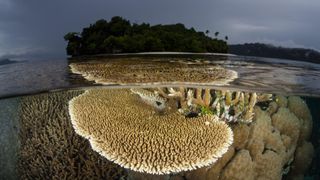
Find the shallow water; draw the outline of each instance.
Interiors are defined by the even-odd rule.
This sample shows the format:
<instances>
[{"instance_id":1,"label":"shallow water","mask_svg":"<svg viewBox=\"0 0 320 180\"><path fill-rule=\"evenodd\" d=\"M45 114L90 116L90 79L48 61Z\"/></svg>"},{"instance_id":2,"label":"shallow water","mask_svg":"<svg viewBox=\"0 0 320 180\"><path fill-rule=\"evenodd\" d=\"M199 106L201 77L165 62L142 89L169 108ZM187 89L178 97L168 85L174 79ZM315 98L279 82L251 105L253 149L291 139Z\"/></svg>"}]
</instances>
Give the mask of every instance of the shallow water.
<instances>
[{"instance_id":1,"label":"shallow water","mask_svg":"<svg viewBox=\"0 0 320 180\"><path fill-rule=\"evenodd\" d=\"M131 66L131 68L148 63L152 65L157 64L165 63L169 64L173 67L178 66L185 66L203 70L206 66L223 68L238 72L238 78L226 85L218 85L215 83L208 84L200 83L194 83L191 85L208 85L215 88L220 89L224 88L228 89L258 92L266 92L282 94L286 94L310 96L320 96L320 65L318 64L295 61L270 58L261 58L225 55L187 54L140 54L85 57L75 59L67 60L24 61L20 63L8 64L0 66L0 97L7 97L47 91L61 89L100 85L93 82L95 81L90 82L82 79L81 75L72 73L67 65L76 62L83 62L90 61L90 63L97 63L113 61L121 62L131 59L136 62L136 66ZM155 83L150 83L144 84L149 86L162 84L164 86L175 84L169 81L167 83L161 82ZM124 81L121 86L132 85L140 85ZM108 83L108 86L112 86L117 87L120 83ZM181 82L177 85L185 85L187 82Z\"/></svg>"},{"instance_id":2,"label":"shallow water","mask_svg":"<svg viewBox=\"0 0 320 180\"><path fill-rule=\"evenodd\" d=\"M0 163L0 179L29 179L68 178L73 179L83 177L90 179L177 179L229 179L233 177L251 179L263 178L276 179L290 179L294 177L302 179L318 179L320 174L318 169L320 161L319 157L320 83L320 66L315 64L264 58L248 58L232 56L189 55L117 56L97 58L88 57L78 60L69 60L68 64L77 63L93 65L89 72L79 71L74 75L65 61L56 62L52 61L42 62L34 66L29 62L0 66L3 79L15 79L14 83L1 81L0 98ZM109 66L118 67L119 75L106 77L104 72ZM168 66L179 67L174 71L160 69ZM102 63L104 68L95 69L97 64ZM208 80L208 73L214 74L214 78ZM189 77L189 82L182 82L183 77ZM32 68L38 71L29 77ZM233 72L237 72L238 77L234 79ZM215 74L216 67L221 75ZM185 76L180 73L185 72Z\"/></svg>"}]
</instances>

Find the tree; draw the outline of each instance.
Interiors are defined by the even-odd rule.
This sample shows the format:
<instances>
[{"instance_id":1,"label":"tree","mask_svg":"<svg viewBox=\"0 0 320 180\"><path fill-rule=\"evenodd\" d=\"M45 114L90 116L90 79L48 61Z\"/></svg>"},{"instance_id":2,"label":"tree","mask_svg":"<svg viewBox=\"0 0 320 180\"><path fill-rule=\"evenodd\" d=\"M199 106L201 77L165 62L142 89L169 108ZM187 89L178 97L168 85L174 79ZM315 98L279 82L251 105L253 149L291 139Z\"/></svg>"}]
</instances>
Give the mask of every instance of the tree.
<instances>
[{"instance_id":1,"label":"tree","mask_svg":"<svg viewBox=\"0 0 320 180\"><path fill-rule=\"evenodd\" d=\"M215 32L216 39L214 39L208 36L210 32L207 30L205 32L198 32L193 28L188 29L181 23L166 25L162 25L160 24L152 26L146 23L138 24L136 23L132 24L127 20L119 16L114 16L108 23L105 19L101 19L90 25L82 30L81 34L74 32L67 33L64 38L68 43L67 50L67 54L72 55L80 55L91 54L108 53L154 51L176 51L180 52L184 51L195 52L218 52L223 53L227 52L227 45L225 41L217 39L219 32Z\"/></svg>"},{"instance_id":2,"label":"tree","mask_svg":"<svg viewBox=\"0 0 320 180\"><path fill-rule=\"evenodd\" d=\"M215 34L214 34L216 38L218 37L219 33L220 32L215 32Z\"/></svg>"},{"instance_id":3,"label":"tree","mask_svg":"<svg viewBox=\"0 0 320 180\"><path fill-rule=\"evenodd\" d=\"M64 37L64 40L69 42L68 43L67 48L66 47L67 55L69 55L76 56L80 54L81 40L81 36L80 38L79 33L75 32L71 32L67 33Z\"/></svg>"}]
</instances>

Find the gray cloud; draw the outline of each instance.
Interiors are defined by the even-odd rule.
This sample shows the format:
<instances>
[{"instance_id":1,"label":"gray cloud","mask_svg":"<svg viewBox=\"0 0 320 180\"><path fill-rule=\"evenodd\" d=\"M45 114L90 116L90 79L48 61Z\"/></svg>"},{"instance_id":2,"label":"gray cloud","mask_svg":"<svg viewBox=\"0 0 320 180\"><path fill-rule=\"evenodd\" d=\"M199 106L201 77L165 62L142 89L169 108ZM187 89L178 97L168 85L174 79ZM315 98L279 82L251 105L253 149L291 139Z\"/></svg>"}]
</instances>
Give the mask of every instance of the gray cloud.
<instances>
[{"instance_id":1,"label":"gray cloud","mask_svg":"<svg viewBox=\"0 0 320 180\"><path fill-rule=\"evenodd\" d=\"M103 18L109 20L112 16L117 15L123 16L133 22L148 22L152 24L184 23L188 27L194 27L198 30L204 31L208 29L212 36L215 31L220 31L221 38L227 34L229 37L229 43L235 43L254 42L258 41L272 43L279 45L295 47L309 47L320 49L320 39L316 38L320 29L320 25L317 18L320 17L320 1L316 0L284 0L280 1L276 0L263 1L245 0L226 0L222 1L202 0L198 1L190 0L99 0L92 1L84 0L58 0L52 1L30 0L0 0L0 56L17 54L15 55L25 56L40 55L61 58L65 55L65 43L62 36L69 31L81 31L83 27L87 26L99 19Z\"/></svg>"}]
</instances>

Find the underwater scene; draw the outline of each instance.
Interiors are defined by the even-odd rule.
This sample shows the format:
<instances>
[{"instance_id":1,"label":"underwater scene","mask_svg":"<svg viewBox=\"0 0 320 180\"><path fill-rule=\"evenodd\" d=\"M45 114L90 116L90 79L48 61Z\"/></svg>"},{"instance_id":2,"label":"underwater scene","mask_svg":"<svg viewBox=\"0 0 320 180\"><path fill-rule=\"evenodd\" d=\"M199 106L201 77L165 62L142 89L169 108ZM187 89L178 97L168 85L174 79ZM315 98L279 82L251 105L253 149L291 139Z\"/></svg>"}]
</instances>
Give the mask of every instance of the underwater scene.
<instances>
[{"instance_id":1,"label":"underwater scene","mask_svg":"<svg viewBox=\"0 0 320 180\"><path fill-rule=\"evenodd\" d=\"M20 62L0 65L1 74L0 83L0 179L160 179L171 180L216 179L220 180L239 179L286 179L320 179L320 151L320 65L306 62L269 58L248 57L223 54L165 53L140 53L132 54L88 56L76 57L63 61ZM25 76L33 72L32 76ZM17 77L13 77L14 71Z\"/></svg>"}]
</instances>

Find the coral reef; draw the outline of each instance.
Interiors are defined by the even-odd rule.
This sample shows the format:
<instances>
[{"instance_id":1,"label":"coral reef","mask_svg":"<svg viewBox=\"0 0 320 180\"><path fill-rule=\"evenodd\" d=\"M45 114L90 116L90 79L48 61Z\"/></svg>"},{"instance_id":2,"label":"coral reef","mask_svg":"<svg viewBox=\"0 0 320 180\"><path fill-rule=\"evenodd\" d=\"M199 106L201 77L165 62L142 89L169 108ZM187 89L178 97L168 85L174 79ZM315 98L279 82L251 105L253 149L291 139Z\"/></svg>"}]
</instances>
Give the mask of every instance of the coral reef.
<instances>
[{"instance_id":1,"label":"coral reef","mask_svg":"<svg viewBox=\"0 0 320 180\"><path fill-rule=\"evenodd\" d=\"M207 115L191 118L187 118L178 112L167 113L162 115L156 114L153 108L139 100L140 96L144 97L148 92L132 89L131 91L137 93L139 96L131 94L129 90L123 89L97 89L93 90L88 90L83 94L72 99L69 103L69 110L71 121L76 132L90 141L92 148L108 159L126 168L139 172L145 172L151 174L167 174L191 170L210 165L227 152L228 148L233 141L233 135L231 129L224 121L220 121ZM150 96L151 98L159 100L158 96Z\"/></svg>"},{"instance_id":2,"label":"coral reef","mask_svg":"<svg viewBox=\"0 0 320 180\"><path fill-rule=\"evenodd\" d=\"M27 96L22 98L20 108L20 133L19 133L21 145L18 164L19 178L22 179L119 179L127 174L124 169L102 157L92 149L87 141L75 133L70 122L68 112L68 101L73 97L83 93L78 91L71 91L69 92L58 92L33 96Z\"/></svg>"},{"instance_id":3,"label":"coral reef","mask_svg":"<svg viewBox=\"0 0 320 180\"><path fill-rule=\"evenodd\" d=\"M312 119L309 111L303 100L298 97L291 97L287 98L282 96L277 96L277 102L273 101L269 104L269 108L264 111L257 106L255 108L253 122L249 124L243 124L239 123L232 125L234 136L234 143L229 148L228 152L221 157L215 164L192 171L181 173L171 177L168 179L174 179L178 177L185 179L235 179L233 180L242 179L303 179L303 175L306 171L312 160L314 152L313 145L308 140L308 135L312 130L312 125L310 125Z\"/></svg>"},{"instance_id":4,"label":"coral reef","mask_svg":"<svg viewBox=\"0 0 320 180\"><path fill-rule=\"evenodd\" d=\"M72 73L81 74L88 80L103 84L153 84L161 83L166 84L170 83L174 84L181 83L189 83L207 85L222 85L230 82L237 78L237 72L213 65L205 64L199 64L195 65L189 64L182 64L174 61L170 62L159 59L150 59L144 60L136 58L124 58L119 61L111 59L106 59L105 61L85 62L81 62L71 63L70 66Z\"/></svg>"},{"instance_id":5,"label":"coral reef","mask_svg":"<svg viewBox=\"0 0 320 180\"><path fill-rule=\"evenodd\" d=\"M253 112L253 122L247 124L239 123L231 124L234 135L234 141L225 154L215 163L211 165L191 171L184 172L172 175L165 178L170 180L179 179L189 180L196 179L202 180L209 179L225 180L250 179L287 179L302 180L306 171L311 163L314 153L313 145L307 141L312 130L312 119L308 108L302 99L298 97L291 97L287 98L283 96L276 96L275 101L271 101L267 109L263 110L256 105Z\"/></svg>"},{"instance_id":6,"label":"coral reef","mask_svg":"<svg viewBox=\"0 0 320 180\"><path fill-rule=\"evenodd\" d=\"M251 123L253 116L253 109L257 102L271 101L272 97L272 94L264 94L250 93L238 91L220 90L215 90L208 88L203 89L201 88L190 88L180 87L178 88L158 88L154 91L158 96L158 94L167 99L174 98L178 100L180 104L179 112L186 114L194 114L200 111L199 115L211 114L215 119L223 120L229 122L234 122ZM153 99L153 96L149 94L149 99Z\"/></svg>"},{"instance_id":7,"label":"coral reef","mask_svg":"<svg viewBox=\"0 0 320 180\"><path fill-rule=\"evenodd\" d=\"M136 89L126 90L90 90L70 101L69 111L71 115L72 122L76 132L89 139L94 149L104 156L127 168L134 170L129 172L128 179L218 179L222 180L229 179L302 179L311 162L314 155L314 149L309 140L312 129L312 118L306 103L299 97L273 96L269 94L262 94L238 92L222 91L208 89L179 87L179 88ZM242 112L238 117L250 117L248 121L229 121L222 116L228 106L230 115L236 115L235 111ZM167 113L161 114L156 114L157 106L151 103L160 101ZM267 102L267 108L260 108L258 102ZM196 116L188 117L188 112L198 112ZM208 159L209 155L215 154L211 160L204 163L204 159ZM224 123L228 123L233 132L227 130L228 126ZM220 113L217 113L217 107L220 103ZM230 137L226 140L220 137L231 136L234 138ZM201 152L201 156L197 158L197 152ZM135 152L144 152L142 156ZM148 153L148 149L152 149L152 153ZM211 126L216 132L211 132ZM248 111L251 116L246 116ZM180 142L185 142L181 147ZM200 142L194 145L201 138ZM201 136L196 134L201 132ZM191 164L195 162L199 164Z\"/></svg>"}]
</instances>

